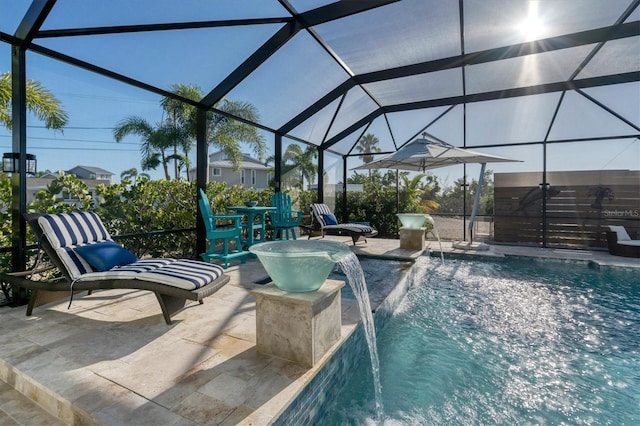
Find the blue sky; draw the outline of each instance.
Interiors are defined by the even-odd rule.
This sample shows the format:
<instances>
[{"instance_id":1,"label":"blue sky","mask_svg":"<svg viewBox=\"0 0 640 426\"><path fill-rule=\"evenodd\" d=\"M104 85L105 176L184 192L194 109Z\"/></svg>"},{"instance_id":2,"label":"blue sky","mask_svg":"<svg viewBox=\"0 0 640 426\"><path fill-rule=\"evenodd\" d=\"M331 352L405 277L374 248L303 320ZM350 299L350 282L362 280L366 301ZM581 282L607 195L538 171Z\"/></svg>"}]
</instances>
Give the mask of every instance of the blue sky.
<instances>
[{"instance_id":1,"label":"blue sky","mask_svg":"<svg viewBox=\"0 0 640 426\"><path fill-rule=\"evenodd\" d=\"M32 53L27 54L28 78L40 81L60 99L71 120L63 132L46 131L38 121L30 117L28 129L28 151L37 155L39 169L63 170L79 165L98 166L113 172L117 181L121 172L134 167L140 169L139 139L130 136L119 144L114 141L111 129L127 116L141 116L153 124L163 119L159 96ZM38 40L42 45L87 59L165 88L176 83L195 83L207 91L274 32L278 26L266 25L243 32L233 28L194 30L199 35L206 34L207 43L192 43L195 33L161 33L91 37L92 48L87 50L82 42L70 43L64 39ZM549 121L560 93L552 93L523 100L509 99L497 102L470 104L467 108L467 141L468 145L539 140L543 138ZM199 17L190 15L197 9L199 14L214 12L190 7L186 3L166 2L165 6L144 10L129 1L119 0L115 2L59 2L61 7L68 5L74 9L55 8L49 25L63 27L138 23L172 19L193 20ZM556 157L546 165L551 170L639 169L640 165L640 140L624 139L582 145L576 150L576 144L557 144L548 148ZM550 135L552 139L578 138L584 136L634 133L628 126L576 93L568 93ZM230 97L235 100L249 101L259 106L265 120L277 122L295 110L295 105L279 103L273 108L262 79L274 72L305 73L319 83L313 87L319 94L334 87L342 80L321 79L322 67L318 70L301 63L279 72L274 65L279 62L274 58L245 83L232 91ZM620 86L588 89L590 95L626 115L627 119L640 124L639 83L632 83ZM542 166L541 146L512 148L484 149L491 154L502 155L524 161L516 164L491 164L487 167L497 172L541 170ZM396 143L403 143L442 112L443 108L389 115L389 120L397 124ZM429 132L454 145L462 145L463 107L457 107L431 127ZM252 6L260 5L266 9L216 8L215 13L223 18L284 15L270 2L245 1ZM24 13L28 1L3 1L0 7L0 30L11 33L17 17ZM377 119L367 131L379 136L383 150L393 147L383 119ZM450 184L462 174L462 166L455 166L433 172ZM10 47L0 43L0 72L10 71ZM0 147L5 153L11 146L10 132L0 127ZM120 37L127 37L127 50L110 51L109 46ZM305 35L290 45L290 49L304 50ZM467 167L469 177L476 178L480 165ZM357 131L336 146L353 144ZM264 133L269 147L273 148L273 135ZM131 14L122 15L118 7L129 7ZM214 3L198 2L198 7L215 7ZM360 160L349 159L349 168L359 165ZM155 178L162 177L161 170L150 173ZM313 129L297 129L298 133L313 132ZM530 64L526 73L531 73L536 64ZM289 90L303 90L292 85Z\"/></svg>"}]
</instances>

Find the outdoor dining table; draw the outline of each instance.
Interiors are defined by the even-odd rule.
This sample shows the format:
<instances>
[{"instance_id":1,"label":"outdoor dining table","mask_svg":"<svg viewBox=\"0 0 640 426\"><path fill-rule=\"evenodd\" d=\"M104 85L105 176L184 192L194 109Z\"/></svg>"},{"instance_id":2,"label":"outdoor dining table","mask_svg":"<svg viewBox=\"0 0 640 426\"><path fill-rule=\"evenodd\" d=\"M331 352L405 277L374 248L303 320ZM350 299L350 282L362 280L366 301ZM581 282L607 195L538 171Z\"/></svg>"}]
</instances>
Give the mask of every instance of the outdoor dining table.
<instances>
[{"instance_id":1,"label":"outdoor dining table","mask_svg":"<svg viewBox=\"0 0 640 426\"><path fill-rule=\"evenodd\" d=\"M270 207L256 206L252 207L242 206L231 206L226 208L227 210L236 212L240 214L246 215L246 220L242 222L243 232L243 236L242 243L249 247L257 243L266 241L266 213L277 210L275 207ZM256 232L259 232L259 237L255 237Z\"/></svg>"}]
</instances>

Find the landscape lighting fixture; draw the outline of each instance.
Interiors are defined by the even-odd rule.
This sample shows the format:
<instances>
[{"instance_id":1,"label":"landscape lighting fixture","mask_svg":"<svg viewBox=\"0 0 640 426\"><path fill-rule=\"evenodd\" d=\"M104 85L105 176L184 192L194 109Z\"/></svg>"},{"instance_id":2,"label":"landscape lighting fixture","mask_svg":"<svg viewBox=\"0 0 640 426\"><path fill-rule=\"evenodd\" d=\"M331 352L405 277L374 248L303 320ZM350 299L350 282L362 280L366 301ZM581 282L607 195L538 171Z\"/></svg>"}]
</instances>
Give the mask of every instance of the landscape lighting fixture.
<instances>
[{"instance_id":1,"label":"landscape lighting fixture","mask_svg":"<svg viewBox=\"0 0 640 426\"><path fill-rule=\"evenodd\" d=\"M3 153L2 170L5 173L15 173L20 171L19 163L20 153L14 152L8 153ZM26 154L26 174L35 174L37 171L37 163L36 156L32 154Z\"/></svg>"}]
</instances>

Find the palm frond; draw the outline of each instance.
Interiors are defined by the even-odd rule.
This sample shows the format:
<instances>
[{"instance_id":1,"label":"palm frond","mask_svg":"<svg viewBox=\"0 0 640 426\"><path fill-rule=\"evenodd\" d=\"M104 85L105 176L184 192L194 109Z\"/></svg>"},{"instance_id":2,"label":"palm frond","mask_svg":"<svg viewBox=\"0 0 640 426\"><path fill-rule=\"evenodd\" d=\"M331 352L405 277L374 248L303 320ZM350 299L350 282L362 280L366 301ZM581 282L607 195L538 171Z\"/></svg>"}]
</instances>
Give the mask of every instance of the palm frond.
<instances>
[{"instance_id":1,"label":"palm frond","mask_svg":"<svg viewBox=\"0 0 640 426\"><path fill-rule=\"evenodd\" d=\"M27 107L37 118L45 123L45 127L51 129L61 129L68 121L68 115L61 107L60 103L54 95L46 89L38 81L29 80L26 84L26 101Z\"/></svg>"}]
</instances>

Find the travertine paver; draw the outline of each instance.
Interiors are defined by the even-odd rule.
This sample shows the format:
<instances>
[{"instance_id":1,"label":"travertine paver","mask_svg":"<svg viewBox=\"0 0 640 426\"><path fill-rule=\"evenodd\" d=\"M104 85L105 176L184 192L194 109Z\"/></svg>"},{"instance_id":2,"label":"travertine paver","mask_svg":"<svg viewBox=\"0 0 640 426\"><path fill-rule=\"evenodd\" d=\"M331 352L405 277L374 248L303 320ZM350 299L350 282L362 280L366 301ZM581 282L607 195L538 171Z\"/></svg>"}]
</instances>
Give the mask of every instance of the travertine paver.
<instances>
[{"instance_id":1,"label":"travertine paver","mask_svg":"<svg viewBox=\"0 0 640 426\"><path fill-rule=\"evenodd\" d=\"M28 398L18 392L6 383L0 380L0 425L33 425L50 426L65 425L62 421L48 413Z\"/></svg>"},{"instance_id":2,"label":"travertine paver","mask_svg":"<svg viewBox=\"0 0 640 426\"><path fill-rule=\"evenodd\" d=\"M36 308L32 317L25 317L25 307L0 309L0 424L32 425L83 424L159 424L202 425L267 424L294 398L331 354L326 355L313 369L258 353L255 344L255 301L249 292L269 277L256 259L249 259L245 265L236 265L227 270L232 282L200 305L195 303L176 316L174 324L166 326L152 293L130 290L99 291L90 296L78 296L69 310L66 299ZM361 263L374 269L365 271L367 282L372 284L371 300L373 308L381 303L407 269L401 266L376 271L376 265L390 265L371 258L416 258L422 251L399 250L397 240L369 239L367 244L352 245L349 238L331 237L348 243L356 253L363 256ZM605 253L503 246L492 246L490 251L476 253L483 256L516 255L591 260L600 264L638 266L637 259L618 258ZM346 337L360 319L356 303L344 287L342 302L342 338ZM427 241L427 248L436 251L440 250L436 241ZM444 243L445 249L453 253L465 253ZM329 278L344 279L338 271Z\"/></svg>"}]
</instances>

